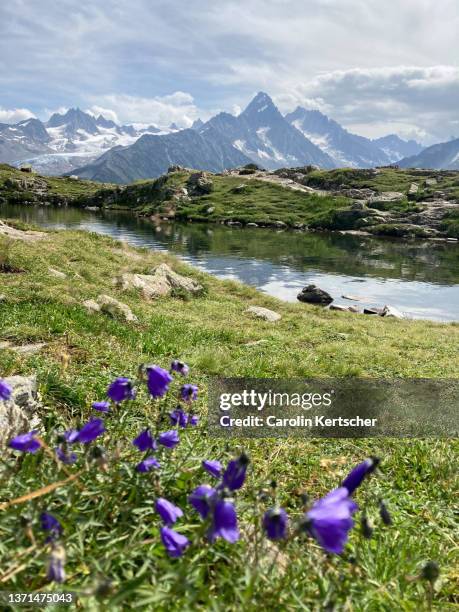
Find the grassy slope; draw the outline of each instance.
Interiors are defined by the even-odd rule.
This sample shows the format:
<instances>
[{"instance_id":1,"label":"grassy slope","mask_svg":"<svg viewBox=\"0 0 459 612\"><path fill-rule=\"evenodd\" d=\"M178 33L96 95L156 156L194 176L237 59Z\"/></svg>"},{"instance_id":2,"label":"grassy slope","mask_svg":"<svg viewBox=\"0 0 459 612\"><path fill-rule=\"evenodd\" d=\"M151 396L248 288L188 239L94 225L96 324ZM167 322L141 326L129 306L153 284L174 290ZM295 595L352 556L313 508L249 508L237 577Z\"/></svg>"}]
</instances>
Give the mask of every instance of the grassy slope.
<instances>
[{"instance_id":1,"label":"grassy slope","mask_svg":"<svg viewBox=\"0 0 459 612\"><path fill-rule=\"evenodd\" d=\"M8 179L13 181L18 180L32 181L36 178L47 183L48 191L49 195L65 198L69 200L76 200L81 197L91 196L101 189L102 185L93 181L79 180L75 180L65 177L43 176L32 173L26 173L21 171L6 164L0 164L0 197L10 197L14 193L9 186L4 184Z\"/></svg>"},{"instance_id":2,"label":"grassy slope","mask_svg":"<svg viewBox=\"0 0 459 612\"><path fill-rule=\"evenodd\" d=\"M190 268L165 255L124 247L110 238L78 232L51 233L49 241L35 244L15 243L11 261L26 273L2 275L2 291L8 299L0 304L0 338L18 342L47 341L45 352L26 358L7 351L0 351L0 375L37 371L46 404L54 408L44 417L48 428L76 422L90 414L90 402L103 396L107 383L118 374L134 375L140 362L154 362L166 366L177 355L191 365L194 379L204 391L198 407L204 412L206 379L213 375L274 377L293 376L458 377L457 353L459 326L379 319L328 311L304 305L283 303L232 281L223 282ZM316 496L334 487L357 460L374 453L384 458L383 476L372 481L369 494L386 498L394 516L394 527L377 530L375 538L357 545L354 534L345 557L323 564L323 555L313 544L290 543L286 555L296 560L282 572L252 581L244 544L234 547L230 558L225 555L231 547L219 543L211 568L204 562L177 561L172 567L154 545L139 547L135 543L154 534L151 510L154 495L148 487L138 490L139 506L135 520L122 510L126 487L121 481L107 492L96 477L86 482L87 494L79 505L74 503L70 493L62 490L53 497L53 508L66 518L68 570L75 585L91 585L95 571L110 576L118 586L141 574L142 584L125 593L125 606L148 602L157 609L223 609L254 609L262 604L272 609L310 609L327 596L356 610L411 610L418 606L424 592L418 582L410 582L404 577L416 574L424 561L433 557L441 563L442 578L436 598L442 610L452 609L457 575L457 548L454 544L454 475L458 446L456 441L398 440L283 440L239 441L252 455L254 471L239 503L244 507L252 505L251 493L274 478L279 482L280 500L293 514L298 514L298 488ZM170 261L176 270L195 277L206 286L206 295L187 302L174 298L146 304L136 292L118 293L111 280L122 271L145 272L160 261ZM140 319L140 325L128 324L99 315L88 315L80 301L96 296L103 291L129 304ZM28 544L17 534L18 515L2 519L0 557L9 561ZM35 558L6 587L15 590L40 586L43 559ZM36 482L34 462L30 457L28 482L20 486L14 478L2 482L2 497L14 496L50 481ZM250 303L274 308L284 317L275 325L252 319L244 311ZM192 459L224 455L226 445L199 435ZM127 439L138 432L140 408L135 403L118 426ZM48 265L66 272L69 278L61 280L47 274ZM187 489L203 477L191 469ZM358 555L358 566L352 570L350 555ZM366 493L361 491L356 500L364 506ZM333 585L342 584L333 594Z\"/></svg>"}]
</instances>

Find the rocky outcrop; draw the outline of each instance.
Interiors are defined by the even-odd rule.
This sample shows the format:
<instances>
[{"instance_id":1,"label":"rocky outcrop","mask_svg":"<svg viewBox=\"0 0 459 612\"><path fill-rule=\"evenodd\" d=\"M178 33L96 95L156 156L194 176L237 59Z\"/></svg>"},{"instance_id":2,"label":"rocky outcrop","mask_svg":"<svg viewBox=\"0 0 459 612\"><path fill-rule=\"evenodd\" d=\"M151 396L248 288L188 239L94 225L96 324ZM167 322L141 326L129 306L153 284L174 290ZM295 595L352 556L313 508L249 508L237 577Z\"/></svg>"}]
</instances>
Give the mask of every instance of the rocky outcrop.
<instances>
[{"instance_id":1,"label":"rocky outcrop","mask_svg":"<svg viewBox=\"0 0 459 612\"><path fill-rule=\"evenodd\" d=\"M46 233L37 231L32 231L20 230L10 226L0 220L0 236L4 236L8 238L30 242L40 240L46 237Z\"/></svg>"},{"instance_id":2,"label":"rocky outcrop","mask_svg":"<svg viewBox=\"0 0 459 612\"><path fill-rule=\"evenodd\" d=\"M255 317L267 321L271 322L275 322L281 319L281 315L274 311L263 307L255 306L251 306L245 311L251 314Z\"/></svg>"},{"instance_id":3,"label":"rocky outcrop","mask_svg":"<svg viewBox=\"0 0 459 612\"><path fill-rule=\"evenodd\" d=\"M148 275L127 273L123 274L116 282L123 290L134 289L140 290L146 299L154 299L168 296L172 293L177 290L196 295L200 293L203 289L202 285L190 278L181 275L173 271L167 264L163 263L156 268L153 273Z\"/></svg>"},{"instance_id":4,"label":"rocky outcrop","mask_svg":"<svg viewBox=\"0 0 459 612\"><path fill-rule=\"evenodd\" d=\"M20 376L13 376L3 380L12 388L11 398L6 401L0 401L0 449L5 447L11 438L21 433L24 433L39 427L40 421L38 413L42 406L39 400L37 389L37 382L35 376L26 377Z\"/></svg>"},{"instance_id":5,"label":"rocky outcrop","mask_svg":"<svg viewBox=\"0 0 459 612\"><path fill-rule=\"evenodd\" d=\"M213 182L205 171L191 174L187 182L188 188L192 195L199 195L208 194L213 191Z\"/></svg>"},{"instance_id":6,"label":"rocky outcrop","mask_svg":"<svg viewBox=\"0 0 459 612\"><path fill-rule=\"evenodd\" d=\"M302 302L314 304L326 305L330 304L334 299L325 291L313 284L310 284L302 289L302 291L297 295L297 299Z\"/></svg>"}]
</instances>

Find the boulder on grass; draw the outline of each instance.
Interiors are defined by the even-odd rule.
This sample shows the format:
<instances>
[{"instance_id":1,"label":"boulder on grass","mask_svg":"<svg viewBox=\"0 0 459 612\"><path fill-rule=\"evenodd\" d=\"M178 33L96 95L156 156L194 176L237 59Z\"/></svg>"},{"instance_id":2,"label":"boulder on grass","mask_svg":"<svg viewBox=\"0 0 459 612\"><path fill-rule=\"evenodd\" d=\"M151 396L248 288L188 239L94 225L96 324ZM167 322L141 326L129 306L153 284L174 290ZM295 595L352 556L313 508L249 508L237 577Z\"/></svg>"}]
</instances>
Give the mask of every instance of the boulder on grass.
<instances>
[{"instance_id":1,"label":"boulder on grass","mask_svg":"<svg viewBox=\"0 0 459 612\"><path fill-rule=\"evenodd\" d=\"M6 447L9 441L14 437L22 433L25 433L37 428L40 424L38 412L42 406L38 397L36 376L25 377L21 376L12 376L3 380L12 388L11 398L6 401L0 401L0 449Z\"/></svg>"},{"instance_id":2,"label":"boulder on grass","mask_svg":"<svg viewBox=\"0 0 459 612\"><path fill-rule=\"evenodd\" d=\"M97 302L100 307L100 311L114 318L124 319L127 322L136 322L139 320L136 316L127 305L107 295L98 295Z\"/></svg>"},{"instance_id":3,"label":"boulder on grass","mask_svg":"<svg viewBox=\"0 0 459 612\"><path fill-rule=\"evenodd\" d=\"M255 306L251 306L245 311L251 314L257 318L265 320L271 322L277 321L281 319L281 315L274 311L263 307Z\"/></svg>"},{"instance_id":4,"label":"boulder on grass","mask_svg":"<svg viewBox=\"0 0 459 612\"><path fill-rule=\"evenodd\" d=\"M163 263L155 269L153 274L146 275L126 273L121 276L118 280L118 284L124 291L132 288L141 290L144 296L148 299L154 299L168 296L175 290L180 290L192 294L199 294L203 289L202 285L190 278L183 276L173 271L167 264Z\"/></svg>"},{"instance_id":5,"label":"boulder on grass","mask_svg":"<svg viewBox=\"0 0 459 612\"><path fill-rule=\"evenodd\" d=\"M325 291L313 284L310 284L302 289L302 291L297 295L297 299L302 302L315 304L326 305L330 304L334 299Z\"/></svg>"}]
</instances>

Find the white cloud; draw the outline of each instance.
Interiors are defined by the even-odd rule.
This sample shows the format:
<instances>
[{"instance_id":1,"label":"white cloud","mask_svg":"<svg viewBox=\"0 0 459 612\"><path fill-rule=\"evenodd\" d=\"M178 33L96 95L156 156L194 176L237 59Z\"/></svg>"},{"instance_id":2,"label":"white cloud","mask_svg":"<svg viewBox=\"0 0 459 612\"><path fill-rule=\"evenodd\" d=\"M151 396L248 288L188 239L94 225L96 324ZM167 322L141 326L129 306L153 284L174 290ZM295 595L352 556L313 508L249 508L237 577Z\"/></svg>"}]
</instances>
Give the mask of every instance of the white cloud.
<instances>
[{"instance_id":1,"label":"white cloud","mask_svg":"<svg viewBox=\"0 0 459 612\"><path fill-rule=\"evenodd\" d=\"M87 113L92 115L97 118L101 114L105 119L113 121L116 123L120 123L117 115L115 111L102 107L98 105L94 105L86 110Z\"/></svg>"},{"instance_id":2,"label":"white cloud","mask_svg":"<svg viewBox=\"0 0 459 612\"><path fill-rule=\"evenodd\" d=\"M189 124L197 116L247 103L252 92L265 89L285 111L298 103L321 110L346 125L360 124L370 131L380 122L411 126L440 139L457 128L457 40L459 18L456 0L311 0L229 0L225 2L178 0L108 0L104 2L85 0L39 0L10 0L0 3L0 90L4 107L52 108L59 105L103 108L123 121Z\"/></svg>"},{"instance_id":3,"label":"white cloud","mask_svg":"<svg viewBox=\"0 0 459 612\"><path fill-rule=\"evenodd\" d=\"M180 91L163 96L147 97L141 97L124 94L110 94L97 97L97 101L101 102L104 106L93 105L91 109L107 118L111 118L115 121L123 123L131 123L154 124L160 126L167 126L174 122L180 127L190 127L195 119L199 117L199 111L194 102L193 98L190 94Z\"/></svg>"},{"instance_id":4,"label":"white cloud","mask_svg":"<svg viewBox=\"0 0 459 612\"><path fill-rule=\"evenodd\" d=\"M350 128L357 129L359 133L367 135L379 135L393 128L401 135L407 133L422 135L423 140L429 142L440 139L448 139L456 132L455 122L458 116L459 82L459 67L446 65L424 67L400 66L369 68L355 68L348 70L339 70L320 74L314 78L292 87L288 96L279 95L277 99L283 110L290 110L293 106L301 105L311 108L317 102L317 107Z\"/></svg>"},{"instance_id":5,"label":"white cloud","mask_svg":"<svg viewBox=\"0 0 459 612\"><path fill-rule=\"evenodd\" d=\"M36 115L31 111L25 108L3 109L5 108L0 107L0 123L4 123L13 124L26 119L31 118L36 118Z\"/></svg>"}]
</instances>

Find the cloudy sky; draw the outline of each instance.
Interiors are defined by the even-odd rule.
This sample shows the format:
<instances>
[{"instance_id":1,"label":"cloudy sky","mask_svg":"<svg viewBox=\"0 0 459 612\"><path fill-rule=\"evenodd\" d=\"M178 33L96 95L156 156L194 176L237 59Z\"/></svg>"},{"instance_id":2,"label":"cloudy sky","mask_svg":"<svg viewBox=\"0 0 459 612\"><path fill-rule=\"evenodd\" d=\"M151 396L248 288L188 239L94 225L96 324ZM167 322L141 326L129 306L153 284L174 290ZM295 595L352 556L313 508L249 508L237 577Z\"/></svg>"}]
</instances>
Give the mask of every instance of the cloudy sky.
<instances>
[{"instance_id":1,"label":"cloudy sky","mask_svg":"<svg viewBox=\"0 0 459 612\"><path fill-rule=\"evenodd\" d=\"M426 144L459 136L459 0L246 0L7 0L0 2L0 122L14 122L33 114L45 120L53 110L77 106L125 122L189 125L197 117L205 118L220 110L238 112L259 89L268 92L282 111L292 110L297 104L319 109L357 133L373 137L393 132L423 140Z\"/></svg>"}]
</instances>

